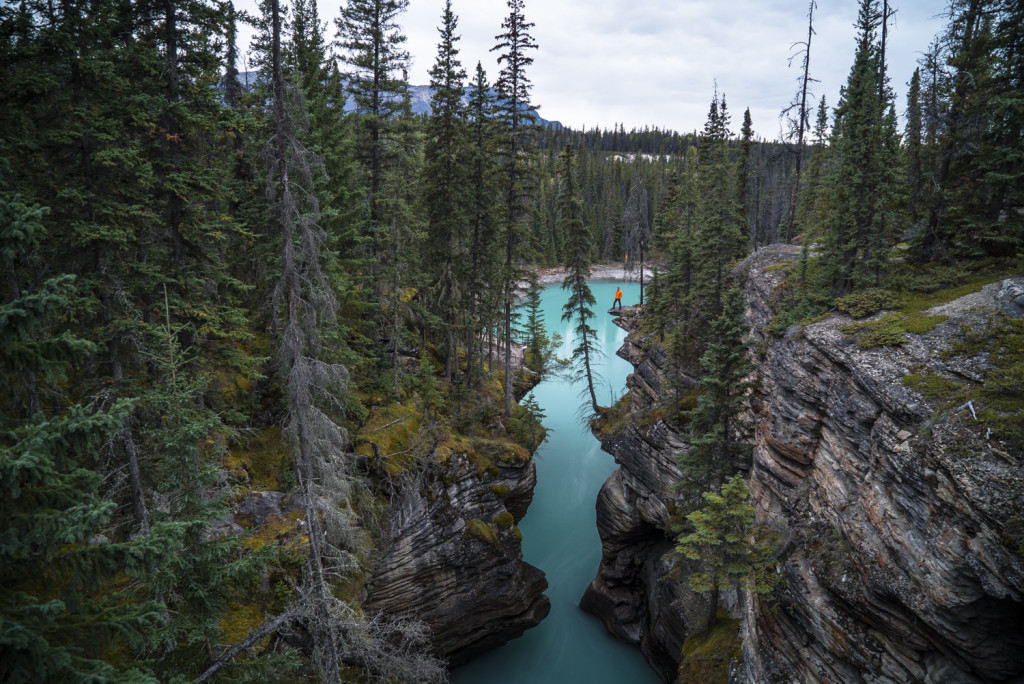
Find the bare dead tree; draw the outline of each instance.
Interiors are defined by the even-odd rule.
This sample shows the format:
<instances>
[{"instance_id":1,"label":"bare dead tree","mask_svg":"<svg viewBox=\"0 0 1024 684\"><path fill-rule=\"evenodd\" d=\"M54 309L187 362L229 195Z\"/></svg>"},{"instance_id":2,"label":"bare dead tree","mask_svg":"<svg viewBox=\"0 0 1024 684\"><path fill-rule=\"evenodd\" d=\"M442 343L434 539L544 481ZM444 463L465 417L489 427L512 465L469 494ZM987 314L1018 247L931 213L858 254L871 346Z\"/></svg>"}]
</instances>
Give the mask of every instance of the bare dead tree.
<instances>
[{"instance_id":1,"label":"bare dead tree","mask_svg":"<svg viewBox=\"0 0 1024 684\"><path fill-rule=\"evenodd\" d=\"M796 57L802 55L802 75L800 79L801 86L793 102L782 113L789 119L790 129L787 137L791 140L796 137L796 151L795 172L791 188L785 240L789 242L792 238L800 183L801 169L804 152L804 134L810 126L807 103L810 82L817 81L809 76L809 66L811 41L815 32L813 28L813 12L816 7L816 0L810 0L808 12L808 31L806 41L796 43L792 46L801 48L790 59L790 66Z\"/></svg>"},{"instance_id":2,"label":"bare dead tree","mask_svg":"<svg viewBox=\"0 0 1024 684\"><path fill-rule=\"evenodd\" d=\"M384 616L367 620L357 608L335 597L330 584L356 569L368 553L366 536L353 511L354 470L347 432L332 417L343 412L349 376L344 365L327 361L320 330L333 324L338 304L327 275L321 269L321 248L327 237L319 223L320 211L315 190L316 180L324 178L322 160L304 147L296 133L296 125L305 125L305 104L299 91L285 84L281 53L281 18L279 0L271 0L271 72L273 133L263 152L268 168L267 191L282 238L282 273L272 295L272 311L283 320L275 364L283 378L287 407L285 429L304 506L309 552L299 593L292 615L312 635L313 659L324 683L340 682L339 666L344 662L364 668L366 681L443 681L444 665L427 653L421 626L408 619ZM409 649L403 653L385 648L388 639Z\"/></svg>"}]
</instances>

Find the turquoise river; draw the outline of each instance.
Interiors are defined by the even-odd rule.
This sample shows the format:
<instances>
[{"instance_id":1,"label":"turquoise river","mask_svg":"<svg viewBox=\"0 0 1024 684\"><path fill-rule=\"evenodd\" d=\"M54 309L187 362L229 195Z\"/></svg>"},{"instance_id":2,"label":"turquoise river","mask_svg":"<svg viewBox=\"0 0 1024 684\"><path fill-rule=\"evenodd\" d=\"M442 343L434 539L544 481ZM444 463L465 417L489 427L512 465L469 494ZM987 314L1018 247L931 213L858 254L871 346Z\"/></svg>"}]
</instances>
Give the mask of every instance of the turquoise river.
<instances>
[{"instance_id":1,"label":"turquoise river","mask_svg":"<svg viewBox=\"0 0 1024 684\"><path fill-rule=\"evenodd\" d=\"M552 432L536 454L538 484L532 504L521 524L524 560L546 572L552 612L539 626L527 631L523 636L452 671L454 684L655 684L660 681L645 662L638 648L620 643L608 635L599 621L578 609L578 601L598 570L602 549L596 526L595 502L602 484L617 466L579 419L582 384L573 385L561 378L544 380L532 393L546 414L544 423ZM625 306L639 300L639 284L592 280L591 287L596 298L594 326L603 352L597 370L601 378L597 393L599 403L606 406L623 394L631 366L615 354L626 336L606 312L613 302L616 285L622 285ZM570 324L561 322L561 310L568 297L558 284L544 289L543 306L547 331L562 334L561 357L569 357L574 342Z\"/></svg>"}]
</instances>

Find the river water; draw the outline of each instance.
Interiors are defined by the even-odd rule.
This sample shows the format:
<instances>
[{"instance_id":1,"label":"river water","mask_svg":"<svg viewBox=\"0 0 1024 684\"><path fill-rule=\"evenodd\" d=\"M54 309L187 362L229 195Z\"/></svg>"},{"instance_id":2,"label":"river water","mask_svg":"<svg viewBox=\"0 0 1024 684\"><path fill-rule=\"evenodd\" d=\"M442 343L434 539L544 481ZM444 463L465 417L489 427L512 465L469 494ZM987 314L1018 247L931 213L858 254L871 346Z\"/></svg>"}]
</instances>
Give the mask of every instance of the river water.
<instances>
[{"instance_id":1,"label":"river water","mask_svg":"<svg viewBox=\"0 0 1024 684\"><path fill-rule=\"evenodd\" d=\"M656 684L660 681L643 658L638 648L620 643L608 635L599 621L578 609L578 601L597 572L602 552L596 525L595 503L600 487L617 466L611 456L600 450L600 445L578 418L579 407L590 403L580 393L584 384L572 385L562 378L544 380L532 393L547 415L543 422L552 432L536 453L538 483L532 505L519 526L523 534L523 559L547 573L552 612L541 624L505 646L485 654L452 672L454 684ZM590 285L597 300L593 325L603 353L596 371L602 377L597 389L598 403L607 406L625 392L625 379L633 368L614 354L626 337L605 312L613 304L615 288L622 285L625 306L639 301L639 284L592 280ZM563 335L559 357L569 357L574 343L570 323L561 323L561 311L569 296L558 284L545 287L542 299L547 332Z\"/></svg>"}]
</instances>

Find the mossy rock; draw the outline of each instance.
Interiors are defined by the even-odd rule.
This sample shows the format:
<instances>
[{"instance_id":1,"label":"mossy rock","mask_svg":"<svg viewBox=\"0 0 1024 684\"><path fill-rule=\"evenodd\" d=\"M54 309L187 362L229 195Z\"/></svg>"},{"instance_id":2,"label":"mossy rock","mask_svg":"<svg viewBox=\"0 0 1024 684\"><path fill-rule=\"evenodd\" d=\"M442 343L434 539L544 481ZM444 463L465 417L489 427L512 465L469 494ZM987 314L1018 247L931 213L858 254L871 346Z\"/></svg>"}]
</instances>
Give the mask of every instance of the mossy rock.
<instances>
[{"instance_id":1,"label":"mossy rock","mask_svg":"<svg viewBox=\"0 0 1024 684\"><path fill-rule=\"evenodd\" d=\"M681 652L682 658L678 671L678 684L725 684L728 680L730 662L742 660L742 650L739 634L739 622L729 617L723 610L719 609L716 621L707 632L690 636L684 642Z\"/></svg>"},{"instance_id":2,"label":"mossy rock","mask_svg":"<svg viewBox=\"0 0 1024 684\"><path fill-rule=\"evenodd\" d=\"M901 305L901 300L896 294L889 290L876 288L857 292L854 292L839 298L835 302L836 307L841 311L855 318L863 318L883 310L896 308Z\"/></svg>"},{"instance_id":3,"label":"mossy rock","mask_svg":"<svg viewBox=\"0 0 1024 684\"><path fill-rule=\"evenodd\" d=\"M903 377L901 381L903 385L917 391L928 400L934 401L955 399L964 388L962 384L935 373L928 373L924 375L910 374Z\"/></svg>"},{"instance_id":4,"label":"mossy rock","mask_svg":"<svg viewBox=\"0 0 1024 684\"><path fill-rule=\"evenodd\" d=\"M505 485L491 485L490 490L500 499L504 499L508 497L511 491L509 486Z\"/></svg>"},{"instance_id":5,"label":"mossy rock","mask_svg":"<svg viewBox=\"0 0 1024 684\"><path fill-rule=\"evenodd\" d=\"M514 525L514 517L509 511L503 511L494 517L494 523L500 529L508 529Z\"/></svg>"},{"instance_id":6,"label":"mossy rock","mask_svg":"<svg viewBox=\"0 0 1024 684\"><path fill-rule=\"evenodd\" d=\"M225 457L224 465L235 482L252 489L282 490L283 484L291 479L291 460L279 426L274 426L259 431L254 434L247 434L230 447Z\"/></svg>"},{"instance_id":7,"label":"mossy rock","mask_svg":"<svg viewBox=\"0 0 1024 684\"><path fill-rule=\"evenodd\" d=\"M497 549L501 547L498 535L497 527L493 524L477 519L473 519L466 522L465 533L490 545Z\"/></svg>"},{"instance_id":8,"label":"mossy rock","mask_svg":"<svg viewBox=\"0 0 1024 684\"><path fill-rule=\"evenodd\" d=\"M356 451L371 460L374 466L385 471L392 477L402 474L428 455L432 442L421 438L420 431L423 415L412 401L401 404L393 404L373 409L368 420L355 435Z\"/></svg>"},{"instance_id":9,"label":"mossy rock","mask_svg":"<svg viewBox=\"0 0 1024 684\"><path fill-rule=\"evenodd\" d=\"M627 391L617 402L594 421L594 426L599 433L601 439L604 440L615 437L626 429L630 423L632 418L631 404L632 394Z\"/></svg>"},{"instance_id":10,"label":"mossy rock","mask_svg":"<svg viewBox=\"0 0 1024 684\"><path fill-rule=\"evenodd\" d=\"M906 341L905 333L923 334L935 328L949 317L942 315L932 316L921 314L897 313L887 314L874 320L848 325L841 328L844 333L855 335L858 346L865 348L880 346L897 346Z\"/></svg>"}]
</instances>

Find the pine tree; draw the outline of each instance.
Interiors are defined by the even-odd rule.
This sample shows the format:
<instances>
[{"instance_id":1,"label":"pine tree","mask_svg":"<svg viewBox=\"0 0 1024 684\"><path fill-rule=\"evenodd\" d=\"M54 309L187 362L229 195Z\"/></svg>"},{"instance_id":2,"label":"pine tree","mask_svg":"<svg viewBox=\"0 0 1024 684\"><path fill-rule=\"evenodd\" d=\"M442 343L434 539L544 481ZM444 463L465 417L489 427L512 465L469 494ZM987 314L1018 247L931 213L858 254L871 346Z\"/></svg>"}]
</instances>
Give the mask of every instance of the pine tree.
<instances>
[{"instance_id":1,"label":"pine tree","mask_svg":"<svg viewBox=\"0 0 1024 684\"><path fill-rule=\"evenodd\" d=\"M512 415L512 392L511 351L514 309L517 296L517 284L520 280L520 261L523 255L526 217L529 195L535 184L533 164L535 148L534 131L535 110L530 101L531 84L525 71L534 62L528 51L538 48L528 30L535 24L526 21L523 14L524 0L508 0L509 13L502 25L504 32L494 37L498 41L491 51L500 51L497 60L501 68L495 87L497 94L495 117L500 132L497 137L503 202L501 222L504 232L504 262L501 276L505 358L505 408L507 417Z\"/></svg>"},{"instance_id":2,"label":"pine tree","mask_svg":"<svg viewBox=\"0 0 1024 684\"><path fill-rule=\"evenodd\" d=\"M497 197L493 156L493 98L482 66L478 61L466 113L469 142L467 165L469 174L468 184L469 258L470 263L465 298L468 314L467 337L467 381L472 385L479 376L475 364L477 344L485 327L480 319L487 306L496 300L491 288L496 281L493 271L494 260L486 258L495 246L494 216Z\"/></svg>"},{"instance_id":3,"label":"pine tree","mask_svg":"<svg viewBox=\"0 0 1024 684\"><path fill-rule=\"evenodd\" d=\"M744 220L744 228L748 241L752 242L754 250L758 248L758 237L754 229L755 221L749 206L749 189L751 174L752 155L754 144L752 121L749 108L744 111L743 123L741 128L740 153L737 161L736 188L738 208Z\"/></svg>"},{"instance_id":4,"label":"pine tree","mask_svg":"<svg viewBox=\"0 0 1024 684\"><path fill-rule=\"evenodd\" d=\"M904 173L907 189L906 193L907 217L911 224L917 224L924 214L925 182L923 139L922 97L920 68L916 68L908 85L906 114L907 122L904 137Z\"/></svg>"},{"instance_id":5,"label":"pine tree","mask_svg":"<svg viewBox=\"0 0 1024 684\"><path fill-rule=\"evenodd\" d=\"M858 19L857 52L848 82L842 92L832 133L830 151L834 164L830 172L829 188L831 203L827 219L823 260L826 273L835 293L841 294L860 287L879 285L887 263L890 241L886 226L886 216L893 198L898 148L895 114L888 88L884 88L885 98L879 99L879 83L885 81L885 72L880 72L879 47L875 41L875 33L880 19L873 0L863 0Z\"/></svg>"},{"instance_id":6,"label":"pine tree","mask_svg":"<svg viewBox=\"0 0 1024 684\"><path fill-rule=\"evenodd\" d=\"M724 483L719 493L710 491L703 494L705 505L687 516L693 532L676 540L676 551L687 558L700 563L704 570L688 576L692 590L709 595L706 621L699 631L707 632L717 619L720 590L732 586L739 592L741 588L758 593L767 593L771 591L773 583L766 567L771 555L772 546L757 537L754 521L755 509L749 503L749 492L742 476L737 474Z\"/></svg>"},{"instance_id":7,"label":"pine tree","mask_svg":"<svg viewBox=\"0 0 1024 684\"><path fill-rule=\"evenodd\" d=\"M409 54L402 47L406 40L396 22L397 17L407 9L409 0L349 0L342 7L340 16L336 20L338 44L345 50L341 60L353 70L348 75L348 89L355 103L358 125L356 151L367 177L367 198L375 239L379 225L385 223L379 197L388 165L388 139L394 122L402 113L402 96L407 87L403 76L408 66Z\"/></svg>"},{"instance_id":8,"label":"pine tree","mask_svg":"<svg viewBox=\"0 0 1024 684\"><path fill-rule=\"evenodd\" d=\"M466 74L458 58L457 18L451 10L451 0L446 0L439 32L441 38L436 59L431 72L431 115L427 122L426 135L423 196L427 217L427 236L424 260L429 272L429 307L440 317L445 343L445 378L451 381L456 352L456 320L460 303L464 301L467 276L460 272L460 265L464 263L467 183L466 164L468 154L465 144L465 119L462 101Z\"/></svg>"},{"instance_id":9,"label":"pine tree","mask_svg":"<svg viewBox=\"0 0 1024 684\"><path fill-rule=\"evenodd\" d=\"M134 654L155 646L154 629L160 623L160 607L152 601L140 600L131 591L100 592L104 584L122 576L137 581L161 563L167 562L176 549L161 527L134 541L113 541L107 537L117 504L97 495L102 477L89 468L132 410L131 402L121 399L106 407L75 405L61 410L62 401L56 398L45 413L31 394L42 389L55 398L71 364L80 365L96 346L57 326L63 313L81 305L74 277L68 274L47 279L26 290L0 293L0 373L5 385L21 395L4 397L2 419L6 429L0 441L0 511L6 530L0 542L0 678L8 682L85 681L149 682L157 680L128 662L108 664L114 650L125 647ZM3 192L0 196L0 248L10 274L38 246L45 212Z\"/></svg>"},{"instance_id":10,"label":"pine tree","mask_svg":"<svg viewBox=\"0 0 1024 684\"><path fill-rule=\"evenodd\" d=\"M746 440L750 428L742 418L747 399L746 395L752 384L746 379L754 369L748 357L749 344L743 340L749 329L744 313L743 293L734 286L727 293L722 311L711 323L710 337L700 361L702 375L698 382L700 394L695 408L687 412L688 425L687 450L679 455L679 465L682 472L680 487L691 499L701 492L716 490L726 478L736 470L752 449Z\"/></svg>"},{"instance_id":11,"label":"pine tree","mask_svg":"<svg viewBox=\"0 0 1024 684\"><path fill-rule=\"evenodd\" d=\"M640 305L644 303L644 277L645 255L650 246L651 236L651 230L649 218L649 196L646 188L638 173L634 173L634 177L630 185L629 195L623 216L623 222L625 242L624 246L627 258L625 271L639 270L640 282ZM632 261L628 258L630 254L634 255Z\"/></svg>"},{"instance_id":12,"label":"pine tree","mask_svg":"<svg viewBox=\"0 0 1024 684\"><path fill-rule=\"evenodd\" d=\"M575 345L573 349L574 379L585 381L593 414L599 414L594 383L595 373L593 366L600 351L596 338L596 331L590 327L589 320L595 316L591 307L596 303L588 283L591 271L590 241L583 222L582 207L575 175L573 149L567 145L561 156L560 192L558 197L559 213L559 222L568 241L565 279L561 287L570 292L569 298L563 307L562 320L574 323Z\"/></svg>"},{"instance_id":13,"label":"pine tree","mask_svg":"<svg viewBox=\"0 0 1024 684\"><path fill-rule=\"evenodd\" d=\"M712 101L707 122L701 136L697 162L696 185L695 229L692 242L695 268L693 285L699 308L697 315L701 320L710 321L722 310L728 268L732 261L745 252L747 245L742 227L742 218L738 209L734 187L735 173L729 161L729 118L724 96L720 100L716 92Z\"/></svg>"}]
</instances>

